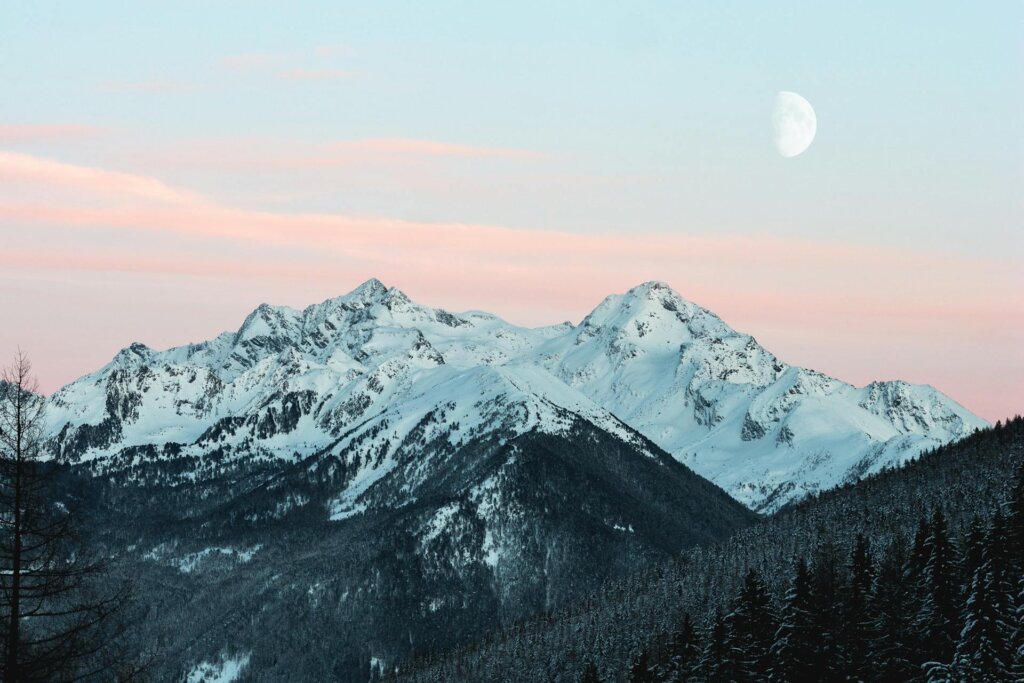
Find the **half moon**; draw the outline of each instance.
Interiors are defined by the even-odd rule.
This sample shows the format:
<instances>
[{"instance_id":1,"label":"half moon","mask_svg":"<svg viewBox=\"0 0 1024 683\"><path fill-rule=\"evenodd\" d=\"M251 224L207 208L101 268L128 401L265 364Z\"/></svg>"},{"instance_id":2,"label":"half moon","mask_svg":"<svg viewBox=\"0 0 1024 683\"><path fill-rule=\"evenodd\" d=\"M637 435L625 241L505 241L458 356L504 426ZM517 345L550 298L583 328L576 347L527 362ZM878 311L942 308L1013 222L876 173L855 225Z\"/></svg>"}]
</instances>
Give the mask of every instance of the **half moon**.
<instances>
[{"instance_id":1,"label":"half moon","mask_svg":"<svg viewBox=\"0 0 1024 683\"><path fill-rule=\"evenodd\" d=\"M813 109L808 101L796 93L785 91L777 93L772 119L774 141L779 154L788 158L800 154L810 146L816 134L816 117Z\"/></svg>"}]
</instances>

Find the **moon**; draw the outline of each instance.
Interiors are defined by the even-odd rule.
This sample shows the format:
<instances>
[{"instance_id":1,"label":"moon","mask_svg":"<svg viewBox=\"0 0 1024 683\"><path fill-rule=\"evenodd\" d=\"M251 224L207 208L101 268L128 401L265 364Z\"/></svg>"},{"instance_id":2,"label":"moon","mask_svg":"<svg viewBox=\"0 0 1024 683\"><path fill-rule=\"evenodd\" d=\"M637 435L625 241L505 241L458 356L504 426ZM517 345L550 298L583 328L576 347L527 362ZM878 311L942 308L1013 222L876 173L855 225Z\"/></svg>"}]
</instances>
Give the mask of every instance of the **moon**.
<instances>
[{"instance_id":1,"label":"moon","mask_svg":"<svg viewBox=\"0 0 1024 683\"><path fill-rule=\"evenodd\" d=\"M788 158L801 154L811 145L816 133L816 117L813 109L808 101L796 93L781 90L776 96L772 120L775 145L780 155Z\"/></svg>"}]
</instances>

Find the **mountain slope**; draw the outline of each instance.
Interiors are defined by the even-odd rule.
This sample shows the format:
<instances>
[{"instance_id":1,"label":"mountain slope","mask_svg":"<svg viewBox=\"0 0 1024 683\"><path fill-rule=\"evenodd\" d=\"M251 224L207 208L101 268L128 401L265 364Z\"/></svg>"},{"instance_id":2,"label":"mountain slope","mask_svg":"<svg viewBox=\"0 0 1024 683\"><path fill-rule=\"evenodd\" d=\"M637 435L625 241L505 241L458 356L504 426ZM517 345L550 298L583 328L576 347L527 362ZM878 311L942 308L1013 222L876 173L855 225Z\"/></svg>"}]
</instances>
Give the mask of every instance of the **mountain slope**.
<instances>
[{"instance_id":1,"label":"mountain slope","mask_svg":"<svg viewBox=\"0 0 1024 683\"><path fill-rule=\"evenodd\" d=\"M632 428L755 510L771 510L800 497L902 462L924 450L968 434L986 423L932 388L885 381L858 388L821 374L783 363L749 336L733 330L714 314L682 298L664 284L651 282L605 300L580 323L526 330L482 312L454 314L413 303L401 292L372 279L348 294L302 310L261 305L234 331L205 342L158 352L137 343L119 353L109 365L59 390L50 400L50 417L58 459L110 473L145 457L193 463L179 472L193 482L212 469L263 461L294 462L347 438L366 453L396 448L427 413L440 410L452 439L470 438L514 421L520 434L567 410L621 436ZM514 418L502 406L510 402L520 407Z\"/></svg>"},{"instance_id":2,"label":"mountain slope","mask_svg":"<svg viewBox=\"0 0 1024 683\"><path fill-rule=\"evenodd\" d=\"M72 507L86 507L86 520L98 543L115 551L117 568L140 584L140 610L146 615L131 637L139 647L159 643L162 655L153 673L160 680L179 680L184 672L227 655L248 657L249 681L367 680L369 662L392 666L419 652L450 647L497 628L568 603L601 584L696 545L716 541L755 521L753 513L640 436L623 439L570 412L560 411L558 428L536 425L522 432L513 426L452 442L439 431L443 417L425 417L409 442L381 456L370 452L352 458L349 437L295 463L245 461L244 466L205 474L201 483L182 485L155 472L175 461L154 458L141 461L131 469L135 484L125 487L118 478L82 477L83 467L70 468L78 493ZM425 465L423 450L406 446L422 439L425 444L443 438L450 447L435 444ZM374 477L373 487L353 484Z\"/></svg>"},{"instance_id":3,"label":"mountain slope","mask_svg":"<svg viewBox=\"0 0 1024 683\"><path fill-rule=\"evenodd\" d=\"M867 540L879 582L895 557L895 576L906 583L903 608L909 611L918 603L911 582L912 551L923 522L941 509L952 540L959 546L967 537L972 524L1002 514L1024 521L1019 493L1024 485L1024 419L1018 417L1000 428L985 430L931 452L901 468L888 471L805 500L738 532L724 543L698 548L609 585L584 600L537 619L491 634L470 646L445 653L434 652L393 679L413 683L497 680L515 682L576 679L589 662L597 665L602 681L628 681L630 667L641 649L668 658L669 637L679 628L683 612L689 614L703 639L716 616L731 613L748 569L757 569L777 609L781 607L798 557L833 568L836 591L845 595L858 534ZM846 618L834 618L822 626L844 633L853 630ZM1016 489L1017 507L1007 504ZM833 650L832 661L842 662L844 658Z\"/></svg>"}]
</instances>

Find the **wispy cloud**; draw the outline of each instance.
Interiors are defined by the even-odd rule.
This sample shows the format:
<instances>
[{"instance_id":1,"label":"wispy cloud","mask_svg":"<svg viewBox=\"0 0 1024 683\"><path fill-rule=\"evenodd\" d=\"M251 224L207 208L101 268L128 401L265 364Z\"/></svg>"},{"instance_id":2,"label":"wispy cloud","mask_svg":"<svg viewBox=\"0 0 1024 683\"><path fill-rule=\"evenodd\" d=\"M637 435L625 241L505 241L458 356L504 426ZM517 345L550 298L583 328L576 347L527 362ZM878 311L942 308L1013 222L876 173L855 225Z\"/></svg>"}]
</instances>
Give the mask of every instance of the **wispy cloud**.
<instances>
[{"instance_id":1,"label":"wispy cloud","mask_svg":"<svg viewBox=\"0 0 1024 683\"><path fill-rule=\"evenodd\" d=\"M301 288L308 300L337 293L339 272L347 282L376 275L427 301L459 308L495 308L525 322L538 323L579 316L606 292L623 290L643 280L660 279L744 329L765 331L785 357L787 348L800 350L801 357L821 357L825 347L835 356L821 367L838 366L850 376L870 378L877 356L857 364L843 359L861 357L863 345L885 339L932 365L939 362L930 351L934 334L942 334L948 349L986 348L986 353L1003 359L1003 369L975 368L965 359L945 385L963 388L961 397L969 405L983 405L995 382L1013 372L1022 387L1019 343L1024 332L1024 306L1016 294L1024 285L1024 277L1009 261L762 235L591 234L316 213L291 214L238 209L152 178L5 152L0 154L0 176L38 185L45 200L30 201L0 188L0 230L9 236L0 261L5 268L126 272L171 277L186 275L244 279L273 299L274 288ZM902 374L915 378L931 377L912 362ZM89 197L64 196L63 188L89 193ZM987 389L971 372L992 376Z\"/></svg>"},{"instance_id":2,"label":"wispy cloud","mask_svg":"<svg viewBox=\"0 0 1024 683\"><path fill-rule=\"evenodd\" d=\"M100 134L106 129L95 126L79 124L0 124L0 144L57 140L88 137Z\"/></svg>"},{"instance_id":3,"label":"wispy cloud","mask_svg":"<svg viewBox=\"0 0 1024 683\"><path fill-rule=\"evenodd\" d=\"M111 198L129 198L154 202L180 204L194 204L202 201L198 194L173 188L157 179L138 175L60 162L28 154L0 151L0 177L10 182L30 183L50 188L71 188L99 194Z\"/></svg>"}]
</instances>

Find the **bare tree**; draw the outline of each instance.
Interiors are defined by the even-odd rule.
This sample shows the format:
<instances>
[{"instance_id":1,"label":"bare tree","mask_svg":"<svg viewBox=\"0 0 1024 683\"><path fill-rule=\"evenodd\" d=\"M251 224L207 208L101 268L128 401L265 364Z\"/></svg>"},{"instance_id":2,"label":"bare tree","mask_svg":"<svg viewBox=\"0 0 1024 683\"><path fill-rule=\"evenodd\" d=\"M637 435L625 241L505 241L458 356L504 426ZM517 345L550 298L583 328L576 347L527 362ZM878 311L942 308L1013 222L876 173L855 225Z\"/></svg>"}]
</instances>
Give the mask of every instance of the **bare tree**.
<instances>
[{"instance_id":1,"label":"bare tree","mask_svg":"<svg viewBox=\"0 0 1024 683\"><path fill-rule=\"evenodd\" d=\"M71 512L55 496L55 463L47 462L44 425L45 403L37 388L27 356L19 350L12 364L0 373L0 630L0 679L8 682L109 680L123 677L114 647L123 626L118 618L127 599L128 585L102 590L105 562L93 559L73 530Z\"/></svg>"}]
</instances>

